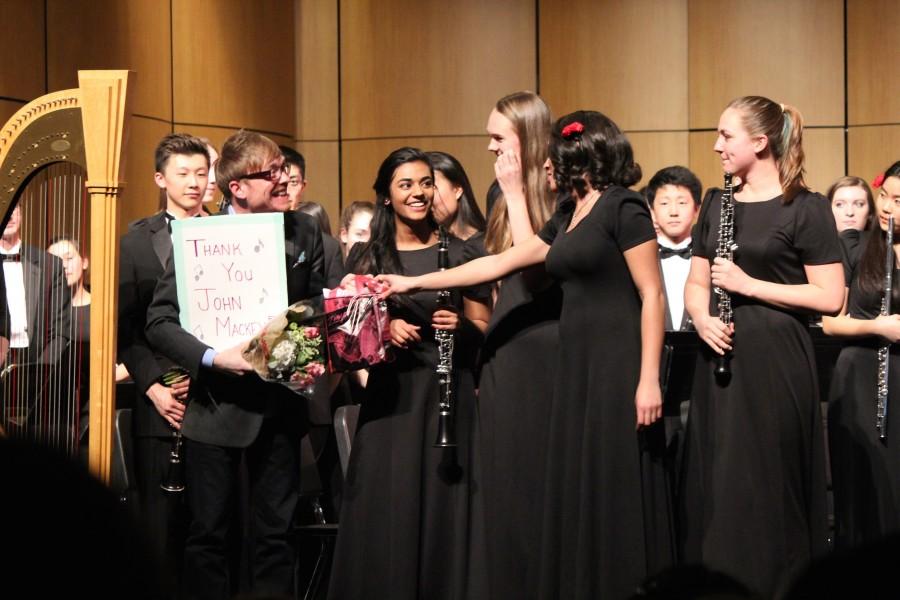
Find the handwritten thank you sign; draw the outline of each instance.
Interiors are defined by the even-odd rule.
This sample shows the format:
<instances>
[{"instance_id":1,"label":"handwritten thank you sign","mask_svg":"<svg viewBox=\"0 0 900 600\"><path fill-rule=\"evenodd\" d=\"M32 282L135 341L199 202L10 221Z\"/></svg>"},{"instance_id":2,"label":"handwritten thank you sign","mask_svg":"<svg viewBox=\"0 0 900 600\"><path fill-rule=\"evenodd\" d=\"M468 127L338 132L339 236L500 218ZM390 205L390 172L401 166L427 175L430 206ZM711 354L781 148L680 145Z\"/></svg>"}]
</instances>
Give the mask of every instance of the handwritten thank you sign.
<instances>
[{"instance_id":1,"label":"handwritten thank you sign","mask_svg":"<svg viewBox=\"0 0 900 600\"><path fill-rule=\"evenodd\" d=\"M172 222L172 239L181 323L185 329L216 350L222 350L252 337L274 317L287 308L283 215L279 213L266 213L177 220Z\"/></svg>"}]
</instances>

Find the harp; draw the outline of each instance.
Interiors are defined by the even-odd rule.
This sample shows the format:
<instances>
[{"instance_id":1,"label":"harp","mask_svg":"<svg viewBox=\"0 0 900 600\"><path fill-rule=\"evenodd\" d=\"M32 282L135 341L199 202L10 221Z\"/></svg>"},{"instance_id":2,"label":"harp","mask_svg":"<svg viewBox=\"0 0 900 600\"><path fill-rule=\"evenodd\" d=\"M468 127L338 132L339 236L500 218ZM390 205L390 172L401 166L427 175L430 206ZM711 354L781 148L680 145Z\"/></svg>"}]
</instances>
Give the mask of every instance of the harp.
<instances>
[{"instance_id":1,"label":"harp","mask_svg":"<svg viewBox=\"0 0 900 600\"><path fill-rule=\"evenodd\" d=\"M8 435L24 436L74 455L84 428L84 414L89 413L88 459L91 472L103 481L109 481L114 407L114 383L118 254L118 199L122 186L122 151L129 109L126 95L130 75L128 71L79 71L79 88L50 93L23 106L0 130L0 214L4 245L13 239L17 228L20 253L4 257L0 333L6 333L10 349L2 365L0 422ZM45 252L58 237L77 242L82 254L90 255L90 309L75 310L80 298L75 298L65 270L65 260ZM90 346L80 343L89 332Z\"/></svg>"}]
</instances>

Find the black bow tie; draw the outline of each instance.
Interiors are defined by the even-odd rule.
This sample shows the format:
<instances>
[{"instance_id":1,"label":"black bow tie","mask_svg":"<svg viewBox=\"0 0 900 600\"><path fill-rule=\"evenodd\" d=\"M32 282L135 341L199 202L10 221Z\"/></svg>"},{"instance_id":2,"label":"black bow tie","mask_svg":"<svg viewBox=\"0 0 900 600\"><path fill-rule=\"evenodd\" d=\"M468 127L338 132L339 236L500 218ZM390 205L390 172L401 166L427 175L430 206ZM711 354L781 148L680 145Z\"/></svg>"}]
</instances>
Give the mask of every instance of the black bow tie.
<instances>
[{"instance_id":1,"label":"black bow tie","mask_svg":"<svg viewBox=\"0 0 900 600\"><path fill-rule=\"evenodd\" d=\"M12 254L0 254L3 262L21 262L21 258L20 253L16 253Z\"/></svg>"},{"instance_id":2,"label":"black bow tie","mask_svg":"<svg viewBox=\"0 0 900 600\"><path fill-rule=\"evenodd\" d=\"M678 249L669 248L664 246L659 246L659 253L660 259L665 259L673 256L677 256L683 259L690 259L692 255L692 249L690 243L688 246Z\"/></svg>"}]
</instances>

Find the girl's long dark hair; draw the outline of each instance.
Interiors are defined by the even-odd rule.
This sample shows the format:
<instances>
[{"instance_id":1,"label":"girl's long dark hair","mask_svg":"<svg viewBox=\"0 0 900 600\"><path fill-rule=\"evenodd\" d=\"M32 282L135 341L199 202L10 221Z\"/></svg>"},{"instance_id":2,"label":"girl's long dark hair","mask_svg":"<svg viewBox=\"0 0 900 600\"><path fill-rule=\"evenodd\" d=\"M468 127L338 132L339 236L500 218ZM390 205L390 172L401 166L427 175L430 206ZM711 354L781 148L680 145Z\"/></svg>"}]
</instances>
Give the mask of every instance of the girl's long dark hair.
<instances>
[{"instance_id":1,"label":"girl's long dark hair","mask_svg":"<svg viewBox=\"0 0 900 600\"><path fill-rule=\"evenodd\" d=\"M395 213L390 202L390 186L396 171L401 165L414 162L422 162L428 166L433 176L433 169L427 154L416 148L404 147L393 151L385 159L379 168L377 177L373 185L376 196L372 221L370 225L371 233L369 241L354 244L347 258L346 267L348 272L360 274L390 273L403 274L403 270L396 244L396 234ZM436 229L437 225L429 214L429 222Z\"/></svg>"},{"instance_id":2,"label":"girl's long dark hair","mask_svg":"<svg viewBox=\"0 0 900 600\"><path fill-rule=\"evenodd\" d=\"M885 232L881 231L880 227L875 227L860 259L859 276L859 284L861 292L868 294L881 292L885 275L886 237ZM900 161L897 161L884 172L884 178L893 177L900 177ZM900 241L895 239L896 243Z\"/></svg>"},{"instance_id":3,"label":"girl's long dark hair","mask_svg":"<svg viewBox=\"0 0 900 600\"><path fill-rule=\"evenodd\" d=\"M475 198L470 181L464 169L457 159L448 153L436 151L427 153L434 170L441 172L451 184L462 189L462 195L459 200L457 213L452 223L461 231L471 228L477 232L484 232L486 224L486 220Z\"/></svg>"}]
</instances>

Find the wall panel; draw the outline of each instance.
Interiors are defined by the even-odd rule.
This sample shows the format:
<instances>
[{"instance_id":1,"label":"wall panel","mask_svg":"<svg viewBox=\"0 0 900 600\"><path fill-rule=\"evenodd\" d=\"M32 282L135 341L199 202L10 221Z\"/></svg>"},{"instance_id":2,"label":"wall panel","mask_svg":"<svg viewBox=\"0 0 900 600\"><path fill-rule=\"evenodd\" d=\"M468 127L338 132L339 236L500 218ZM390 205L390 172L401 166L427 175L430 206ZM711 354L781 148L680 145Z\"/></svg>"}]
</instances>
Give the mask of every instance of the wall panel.
<instances>
[{"instance_id":1,"label":"wall panel","mask_svg":"<svg viewBox=\"0 0 900 600\"><path fill-rule=\"evenodd\" d=\"M0 127L2 127L11 116L22 107L26 103L6 100L0 100Z\"/></svg>"},{"instance_id":2,"label":"wall panel","mask_svg":"<svg viewBox=\"0 0 900 600\"><path fill-rule=\"evenodd\" d=\"M355 200L374 200L375 196L372 185L376 177L378 168L386 156L393 150L406 145L414 146L426 151L437 150L449 153L460 161L468 175L479 205L484 209L484 198L488 188L494 177L493 166L495 158L487 149L488 141L487 136L467 136L465 137L414 137L401 139L348 141L343 143L342 163L343 201L345 205Z\"/></svg>"},{"instance_id":3,"label":"wall panel","mask_svg":"<svg viewBox=\"0 0 900 600\"><path fill-rule=\"evenodd\" d=\"M254 2L235 0L172 0L172 46L174 50L174 121L181 123L242 127L277 133L293 140L295 112L294 91L294 33L293 0L262 0Z\"/></svg>"},{"instance_id":4,"label":"wall panel","mask_svg":"<svg viewBox=\"0 0 900 600\"><path fill-rule=\"evenodd\" d=\"M900 95L897 84L896 68L900 61L900 47L896 42L896 16L900 11L900 0L850 0L847 4L848 111L848 121L850 125L900 123Z\"/></svg>"},{"instance_id":5,"label":"wall panel","mask_svg":"<svg viewBox=\"0 0 900 600\"><path fill-rule=\"evenodd\" d=\"M0 96L29 101L45 93L46 56L45 51L44 23L45 15L43 2L32 0L2 0L2 21L5 25L0 41L0 54L3 58L3 65L0 69Z\"/></svg>"},{"instance_id":6,"label":"wall panel","mask_svg":"<svg viewBox=\"0 0 900 600\"><path fill-rule=\"evenodd\" d=\"M540 0L540 79L541 93L557 117L579 109L595 109L607 114L623 129L634 130L687 129L688 77L687 47L688 41L687 0L610 0L603 2L588 0Z\"/></svg>"},{"instance_id":7,"label":"wall panel","mask_svg":"<svg viewBox=\"0 0 900 600\"><path fill-rule=\"evenodd\" d=\"M688 139L688 132L630 132L627 136L632 145L636 162L642 167L642 180L632 188L637 189L647 184L656 171L668 166L680 165L687 166L689 162Z\"/></svg>"},{"instance_id":8,"label":"wall panel","mask_svg":"<svg viewBox=\"0 0 900 600\"><path fill-rule=\"evenodd\" d=\"M900 158L900 125L885 126L853 127L849 128L849 174L861 177L870 182L879 174Z\"/></svg>"},{"instance_id":9,"label":"wall panel","mask_svg":"<svg viewBox=\"0 0 900 600\"><path fill-rule=\"evenodd\" d=\"M337 0L295 0L295 32L296 136L298 140L337 140L339 134L338 27Z\"/></svg>"},{"instance_id":10,"label":"wall panel","mask_svg":"<svg viewBox=\"0 0 900 600\"><path fill-rule=\"evenodd\" d=\"M306 176L308 184L302 199L317 202L325 208L330 218L332 226L332 233L337 234L339 227L339 217L341 209L339 184L340 174L339 142L297 142L294 146L305 157L307 170Z\"/></svg>"},{"instance_id":11,"label":"wall panel","mask_svg":"<svg viewBox=\"0 0 900 600\"><path fill-rule=\"evenodd\" d=\"M842 128L829 128L825 129L809 129L804 131L804 148L806 156L805 166L806 170L805 180L811 189L824 195L833 181L844 175L845 154L844 147L844 133Z\"/></svg>"},{"instance_id":12,"label":"wall panel","mask_svg":"<svg viewBox=\"0 0 900 600\"><path fill-rule=\"evenodd\" d=\"M171 52L171 36L169 3L157 0L48 0L47 29L48 60L47 65L49 90L58 90L77 86L77 71L81 69L128 69L136 72L132 108L135 114L172 121Z\"/></svg>"},{"instance_id":13,"label":"wall panel","mask_svg":"<svg viewBox=\"0 0 900 600\"><path fill-rule=\"evenodd\" d=\"M690 128L715 128L720 112L731 99L744 95L763 95L798 107L809 125L844 125L843 70L843 1L839 0L689 0L689 99Z\"/></svg>"},{"instance_id":14,"label":"wall panel","mask_svg":"<svg viewBox=\"0 0 900 600\"><path fill-rule=\"evenodd\" d=\"M535 0L508 0L504 2L485 2L481 0L460 0L451 3L410 0L391 0L388 10L383 0L341 0L342 131L344 139L417 136L482 134L491 107L500 97L518 90L536 88Z\"/></svg>"}]
</instances>

